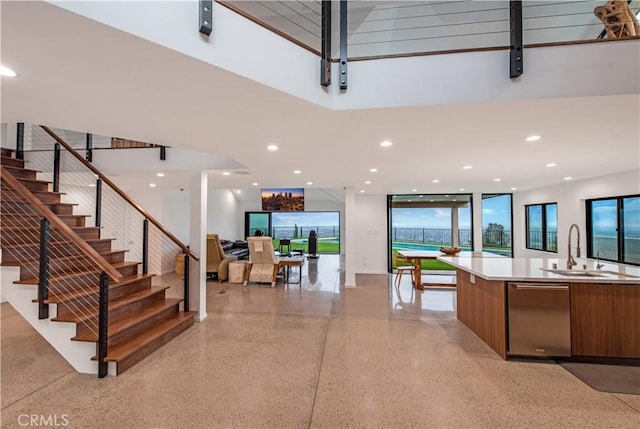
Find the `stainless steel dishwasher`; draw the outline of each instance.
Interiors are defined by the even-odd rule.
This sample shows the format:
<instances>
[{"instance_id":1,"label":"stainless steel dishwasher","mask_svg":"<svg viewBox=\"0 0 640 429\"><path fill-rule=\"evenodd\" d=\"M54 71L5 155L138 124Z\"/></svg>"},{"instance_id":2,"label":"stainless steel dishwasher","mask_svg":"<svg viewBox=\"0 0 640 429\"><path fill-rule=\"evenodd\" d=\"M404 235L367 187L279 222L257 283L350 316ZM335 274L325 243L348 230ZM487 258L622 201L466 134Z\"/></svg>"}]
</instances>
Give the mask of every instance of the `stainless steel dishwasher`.
<instances>
[{"instance_id":1,"label":"stainless steel dishwasher","mask_svg":"<svg viewBox=\"0 0 640 429\"><path fill-rule=\"evenodd\" d=\"M509 282L508 287L508 354L512 356L531 356L550 357L571 356L569 283L547 283Z\"/></svg>"}]
</instances>

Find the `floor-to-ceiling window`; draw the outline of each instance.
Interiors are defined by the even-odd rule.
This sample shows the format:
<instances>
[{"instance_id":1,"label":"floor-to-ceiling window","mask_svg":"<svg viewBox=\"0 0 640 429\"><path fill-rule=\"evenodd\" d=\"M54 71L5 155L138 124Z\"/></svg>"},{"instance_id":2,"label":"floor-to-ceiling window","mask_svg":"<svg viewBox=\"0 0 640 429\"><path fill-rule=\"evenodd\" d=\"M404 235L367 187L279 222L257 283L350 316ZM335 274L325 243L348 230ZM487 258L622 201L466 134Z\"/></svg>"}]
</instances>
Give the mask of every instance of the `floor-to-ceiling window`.
<instances>
[{"instance_id":1,"label":"floor-to-ceiling window","mask_svg":"<svg viewBox=\"0 0 640 429\"><path fill-rule=\"evenodd\" d=\"M470 194L425 194L423 195L388 195L389 231L389 268L393 268L393 253L401 249L437 250L441 247L459 247L465 250L473 249L472 236L472 198ZM440 269L443 264L438 261L422 261L425 263L434 265L434 269ZM428 270L432 267L423 267Z\"/></svg>"},{"instance_id":2,"label":"floor-to-ceiling window","mask_svg":"<svg viewBox=\"0 0 640 429\"><path fill-rule=\"evenodd\" d=\"M509 256L513 256L512 245L512 198L511 194L482 194L482 231L483 251Z\"/></svg>"},{"instance_id":3,"label":"floor-to-ceiling window","mask_svg":"<svg viewBox=\"0 0 640 429\"><path fill-rule=\"evenodd\" d=\"M272 212L245 212L245 230L248 236L255 235L255 229L262 229L264 234L272 237L274 241L274 247L278 250L280 239L291 239L290 249L308 251L308 238L311 231L315 231L317 239L317 253L340 254L340 212L298 211L274 211Z\"/></svg>"},{"instance_id":4,"label":"floor-to-ceiling window","mask_svg":"<svg viewBox=\"0 0 640 429\"><path fill-rule=\"evenodd\" d=\"M586 204L587 216L587 256L591 258L598 258L618 262L640 265L640 196L613 197L591 200L587 200Z\"/></svg>"}]
</instances>

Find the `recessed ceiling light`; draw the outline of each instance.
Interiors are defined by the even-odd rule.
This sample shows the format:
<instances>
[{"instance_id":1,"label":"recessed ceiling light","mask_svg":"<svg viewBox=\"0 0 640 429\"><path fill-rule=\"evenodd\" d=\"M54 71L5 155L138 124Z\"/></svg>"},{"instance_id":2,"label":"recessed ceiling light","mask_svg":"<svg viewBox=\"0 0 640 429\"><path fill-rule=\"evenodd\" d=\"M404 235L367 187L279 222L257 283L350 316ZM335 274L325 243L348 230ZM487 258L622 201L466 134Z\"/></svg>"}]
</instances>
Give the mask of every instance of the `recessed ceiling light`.
<instances>
[{"instance_id":1,"label":"recessed ceiling light","mask_svg":"<svg viewBox=\"0 0 640 429\"><path fill-rule=\"evenodd\" d=\"M154 183L150 183L149 186L150 187L154 188L155 186L156 188L156 184Z\"/></svg>"},{"instance_id":2,"label":"recessed ceiling light","mask_svg":"<svg viewBox=\"0 0 640 429\"><path fill-rule=\"evenodd\" d=\"M227 176L228 176L232 173L228 172L226 172L226 171L222 173L222 175Z\"/></svg>"},{"instance_id":3,"label":"recessed ceiling light","mask_svg":"<svg viewBox=\"0 0 640 429\"><path fill-rule=\"evenodd\" d=\"M241 194L243 192L239 189L237 190L236 191L237 194Z\"/></svg>"},{"instance_id":4,"label":"recessed ceiling light","mask_svg":"<svg viewBox=\"0 0 640 429\"><path fill-rule=\"evenodd\" d=\"M459 191L464 191L464 188L459 188Z\"/></svg>"},{"instance_id":5,"label":"recessed ceiling light","mask_svg":"<svg viewBox=\"0 0 640 429\"><path fill-rule=\"evenodd\" d=\"M527 142L532 142L537 141L541 139L541 136L537 135L530 135L532 136L528 136L526 139Z\"/></svg>"},{"instance_id":6,"label":"recessed ceiling light","mask_svg":"<svg viewBox=\"0 0 640 429\"><path fill-rule=\"evenodd\" d=\"M568 177L564 177L564 180L572 180L572 177L570 176L566 176Z\"/></svg>"},{"instance_id":7,"label":"recessed ceiling light","mask_svg":"<svg viewBox=\"0 0 640 429\"><path fill-rule=\"evenodd\" d=\"M371 184L371 181L367 180L368 181L363 182L368 185Z\"/></svg>"},{"instance_id":8,"label":"recessed ceiling light","mask_svg":"<svg viewBox=\"0 0 640 429\"><path fill-rule=\"evenodd\" d=\"M256 182L254 182L253 181L252 186L258 186L258 183Z\"/></svg>"},{"instance_id":9,"label":"recessed ceiling light","mask_svg":"<svg viewBox=\"0 0 640 429\"><path fill-rule=\"evenodd\" d=\"M412 192L417 192L417 189L412 189L411 193Z\"/></svg>"},{"instance_id":10,"label":"recessed ceiling light","mask_svg":"<svg viewBox=\"0 0 640 429\"><path fill-rule=\"evenodd\" d=\"M159 172L155 174L157 175L155 176L159 177L163 177L166 175L163 173Z\"/></svg>"},{"instance_id":11,"label":"recessed ceiling light","mask_svg":"<svg viewBox=\"0 0 640 429\"><path fill-rule=\"evenodd\" d=\"M294 170L293 173L296 174L301 174L301 170Z\"/></svg>"},{"instance_id":12,"label":"recessed ceiling light","mask_svg":"<svg viewBox=\"0 0 640 429\"><path fill-rule=\"evenodd\" d=\"M274 144L271 144L267 146L267 149L270 151L276 151L278 150L278 146Z\"/></svg>"},{"instance_id":13,"label":"recessed ceiling light","mask_svg":"<svg viewBox=\"0 0 640 429\"><path fill-rule=\"evenodd\" d=\"M513 191L517 190L517 187L516 187L509 188Z\"/></svg>"},{"instance_id":14,"label":"recessed ceiling light","mask_svg":"<svg viewBox=\"0 0 640 429\"><path fill-rule=\"evenodd\" d=\"M502 180L499 178L495 178L494 180L495 182L499 182Z\"/></svg>"},{"instance_id":15,"label":"recessed ceiling light","mask_svg":"<svg viewBox=\"0 0 640 429\"><path fill-rule=\"evenodd\" d=\"M548 163L547 162L546 167L554 167L558 164L554 163Z\"/></svg>"},{"instance_id":16,"label":"recessed ceiling light","mask_svg":"<svg viewBox=\"0 0 640 429\"><path fill-rule=\"evenodd\" d=\"M373 173L377 172L379 170L376 168L371 168L369 171Z\"/></svg>"},{"instance_id":17,"label":"recessed ceiling light","mask_svg":"<svg viewBox=\"0 0 640 429\"><path fill-rule=\"evenodd\" d=\"M468 169L472 169L472 166L470 165L465 165L463 168L463 169L468 170Z\"/></svg>"},{"instance_id":18,"label":"recessed ceiling light","mask_svg":"<svg viewBox=\"0 0 640 429\"><path fill-rule=\"evenodd\" d=\"M380 143L380 146L383 147L388 147L392 146L392 142L390 141L384 141Z\"/></svg>"},{"instance_id":19,"label":"recessed ceiling light","mask_svg":"<svg viewBox=\"0 0 640 429\"><path fill-rule=\"evenodd\" d=\"M309 181L305 183L308 185L313 185L313 182Z\"/></svg>"},{"instance_id":20,"label":"recessed ceiling light","mask_svg":"<svg viewBox=\"0 0 640 429\"><path fill-rule=\"evenodd\" d=\"M360 193L365 193L365 190L360 190Z\"/></svg>"},{"instance_id":21,"label":"recessed ceiling light","mask_svg":"<svg viewBox=\"0 0 640 429\"><path fill-rule=\"evenodd\" d=\"M0 65L0 74L1 76L10 77L16 77L17 74L14 71L7 67L3 66Z\"/></svg>"},{"instance_id":22,"label":"recessed ceiling light","mask_svg":"<svg viewBox=\"0 0 640 429\"><path fill-rule=\"evenodd\" d=\"M439 179L433 179L432 182L435 183L439 183Z\"/></svg>"}]
</instances>

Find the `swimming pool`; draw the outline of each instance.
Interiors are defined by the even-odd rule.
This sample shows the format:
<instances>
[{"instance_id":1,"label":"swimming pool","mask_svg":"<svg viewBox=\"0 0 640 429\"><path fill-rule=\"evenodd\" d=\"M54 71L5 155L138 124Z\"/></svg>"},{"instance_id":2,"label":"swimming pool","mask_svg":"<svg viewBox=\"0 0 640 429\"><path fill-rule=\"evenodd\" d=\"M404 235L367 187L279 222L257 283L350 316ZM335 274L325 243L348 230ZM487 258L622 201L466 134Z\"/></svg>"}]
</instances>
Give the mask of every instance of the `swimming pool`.
<instances>
[{"instance_id":1,"label":"swimming pool","mask_svg":"<svg viewBox=\"0 0 640 429\"><path fill-rule=\"evenodd\" d=\"M434 245L418 243L396 243L392 243L392 248L398 250L438 250L442 247L451 247L446 245ZM462 247L463 250L469 250L469 247Z\"/></svg>"}]
</instances>

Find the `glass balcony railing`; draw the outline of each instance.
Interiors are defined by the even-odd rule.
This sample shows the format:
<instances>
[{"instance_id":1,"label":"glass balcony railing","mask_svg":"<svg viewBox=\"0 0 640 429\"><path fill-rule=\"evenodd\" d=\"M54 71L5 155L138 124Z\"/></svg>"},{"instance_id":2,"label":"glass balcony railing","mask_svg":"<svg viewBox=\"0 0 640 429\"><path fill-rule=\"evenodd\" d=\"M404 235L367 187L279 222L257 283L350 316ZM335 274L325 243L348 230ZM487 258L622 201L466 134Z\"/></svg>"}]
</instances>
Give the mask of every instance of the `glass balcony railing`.
<instances>
[{"instance_id":1,"label":"glass balcony railing","mask_svg":"<svg viewBox=\"0 0 640 429\"><path fill-rule=\"evenodd\" d=\"M348 59L361 59L370 57L416 55L429 53L472 50L507 49L510 44L509 31L510 25L509 0L474 1L470 0L394 1L363 1L349 0L348 5ZM572 1L531 0L523 2L523 39L525 46L561 43L572 43L610 38L605 31L605 25L593 11L597 8L605 5L606 0L578 0ZM321 1L316 0L288 1L251 1L217 0L222 4L316 53L321 51ZM339 58L339 1L332 2L332 58ZM640 9L640 0L634 0L628 3L629 13L635 17Z\"/></svg>"}]
</instances>

